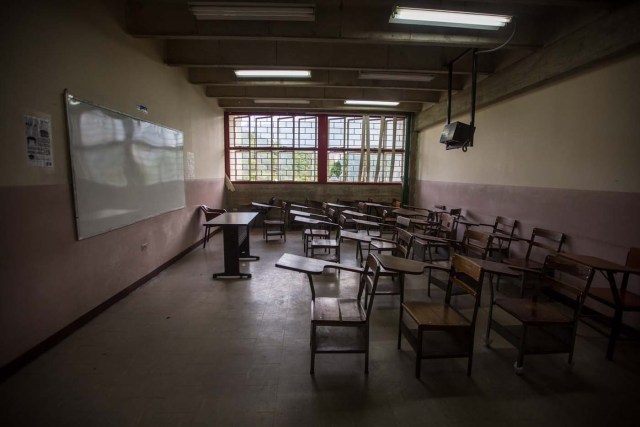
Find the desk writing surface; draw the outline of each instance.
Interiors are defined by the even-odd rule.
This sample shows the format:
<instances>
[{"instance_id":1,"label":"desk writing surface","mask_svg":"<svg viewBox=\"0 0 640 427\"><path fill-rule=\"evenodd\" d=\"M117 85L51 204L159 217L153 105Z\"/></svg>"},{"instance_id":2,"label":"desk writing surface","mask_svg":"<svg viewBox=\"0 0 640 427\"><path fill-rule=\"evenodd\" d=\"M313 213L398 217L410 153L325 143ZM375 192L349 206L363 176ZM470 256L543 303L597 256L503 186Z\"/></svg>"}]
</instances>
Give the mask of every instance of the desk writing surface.
<instances>
[{"instance_id":1,"label":"desk writing surface","mask_svg":"<svg viewBox=\"0 0 640 427\"><path fill-rule=\"evenodd\" d=\"M372 255L377 258L382 266L387 270L411 274L421 274L426 267L438 268L438 266L414 260L389 255L377 254Z\"/></svg>"},{"instance_id":2,"label":"desk writing surface","mask_svg":"<svg viewBox=\"0 0 640 427\"><path fill-rule=\"evenodd\" d=\"M560 256L574 261L594 268L599 270L615 272L622 272L626 270L625 266L594 256L576 254L563 252L558 254Z\"/></svg>"},{"instance_id":3,"label":"desk writing surface","mask_svg":"<svg viewBox=\"0 0 640 427\"><path fill-rule=\"evenodd\" d=\"M363 242L368 243L372 241L372 236L369 235L365 233L357 232L346 230L342 230L341 233L341 238L345 239L349 239Z\"/></svg>"},{"instance_id":4,"label":"desk writing surface","mask_svg":"<svg viewBox=\"0 0 640 427\"><path fill-rule=\"evenodd\" d=\"M321 274L325 268L334 268L359 273L363 273L363 268L354 266L345 265L314 258L305 257L288 253L284 253L276 263L276 267L282 268L303 273L312 274Z\"/></svg>"},{"instance_id":5,"label":"desk writing surface","mask_svg":"<svg viewBox=\"0 0 640 427\"><path fill-rule=\"evenodd\" d=\"M310 217L311 215L311 213L294 209L291 209L289 212L290 216L291 215L306 217Z\"/></svg>"},{"instance_id":6,"label":"desk writing surface","mask_svg":"<svg viewBox=\"0 0 640 427\"><path fill-rule=\"evenodd\" d=\"M380 225L380 223L371 221L354 218L353 217L353 222L354 222L358 224L369 226L379 227Z\"/></svg>"},{"instance_id":7,"label":"desk writing surface","mask_svg":"<svg viewBox=\"0 0 640 427\"><path fill-rule=\"evenodd\" d=\"M423 212L419 212L414 210L403 208L392 209L392 213L398 215L410 217L411 216L428 216Z\"/></svg>"},{"instance_id":8,"label":"desk writing surface","mask_svg":"<svg viewBox=\"0 0 640 427\"><path fill-rule=\"evenodd\" d=\"M485 260L474 258L464 257L483 268L487 272L500 275L504 275L512 277L517 277L521 275L521 271L513 268L506 264L489 260Z\"/></svg>"},{"instance_id":9,"label":"desk writing surface","mask_svg":"<svg viewBox=\"0 0 640 427\"><path fill-rule=\"evenodd\" d=\"M249 225L255 218L259 214L256 212L228 212L222 214L211 220L205 223L206 225L225 226L236 226Z\"/></svg>"}]
</instances>

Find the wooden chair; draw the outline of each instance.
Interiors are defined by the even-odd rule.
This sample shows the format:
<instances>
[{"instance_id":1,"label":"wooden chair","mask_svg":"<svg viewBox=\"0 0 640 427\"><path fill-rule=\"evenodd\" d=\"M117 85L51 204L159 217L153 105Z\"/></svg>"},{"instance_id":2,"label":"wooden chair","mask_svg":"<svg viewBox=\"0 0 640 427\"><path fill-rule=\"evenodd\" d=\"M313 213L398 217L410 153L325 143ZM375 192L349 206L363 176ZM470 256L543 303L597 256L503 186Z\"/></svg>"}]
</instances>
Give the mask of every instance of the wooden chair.
<instances>
[{"instance_id":1,"label":"wooden chair","mask_svg":"<svg viewBox=\"0 0 640 427\"><path fill-rule=\"evenodd\" d=\"M396 219L396 233L397 235L397 230L401 230L400 229L404 230L409 231L411 227L411 222L410 218L401 216L397 216ZM396 238L396 235L394 235L393 238Z\"/></svg>"},{"instance_id":2,"label":"wooden chair","mask_svg":"<svg viewBox=\"0 0 640 427\"><path fill-rule=\"evenodd\" d=\"M368 308L364 307L361 302L362 293L365 286L369 286L375 292L380 274L380 265L375 257L369 255L367 259L364 272L361 277L357 298L342 298L316 297L312 289L311 318L311 364L310 373L314 375L315 365L315 357L317 353L361 353L365 355L365 374L368 373L369 357L369 328L373 299L373 294Z\"/></svg>"},{"instance_id":3,"label":"wooden chair","mask_svg":"<svg viewBox=\"0 0 640 427\"><path fill-rule=\"evenodd\" d=\"M489 251L489 258L495 258L499 261L509 258L510 252L510 248L518 222L517 220L501 216L497 216L493 224L477 224L481 226L491 227L494 238L493 243Z\"/></svg>"},{"instance_id":4,"label":"wooden chair","mask_svg":"<svg viewBox=\"0 0 640 427\"><path fill-rule=\"evenodd\" d=\"M430 215L429 216L429 220L430 218L431 222L438 223L440 222L440 216L444 213L446 213L447 207L446 209L446 205L439 204L435 204L433 210L429 210Z\"/></svg>"},{"instance_id":5,"label":"wooden chair","mask_svg":"<svg viewBox=\"0 0 640 427\"><path fill-rule=\"evenodd\" d=\"M400 295L400 305L404 300L404 284L403 276L396 273L388 272L381 268L381 276L385 276L388 280L384 280L378 283L377 288L376 295L386 295L391 296L396 295ZM391 249L393 255L408 259L411 252L412 244L414 238L412 234L404 230L398 230L397 240ZM369 283L365 287L364 306L367 308L369 295L374 292ZM384 250L376 247L376 241L372 241L371 248L380 252ZM388 250L390 247L383 247Z\"/></svg>"},{"instance_id":6,"label":"wooden chair","mask_svg":"<svg viewBox=\"0 0 640 427\"><path fill-rule=\"evenodd\" d=\"M543 263L534 259L534 257L539 257L544 260L547 255L560 252L566 238L565 233L539 228L534 228L530 239L526 240L528 244L527 252L524 258L507 258L502 261L514 268L523 272L521 276L521 282L520 297L524 296L525 285L527 276L533 275L538 276L542 273ZM496 285L499 290L499 278Z\"/></svg>"},{"instance_id":7,"label":"wooden chair","mask_svg":"<svg viewBox=\"0 0 640 427\"><path fill-rule=\"evenodd\" d=\"M613 309L614 313L611 326L610 337L610 345L608 351L608 357L612 359L614 346L620 332L624 312L640 312L640 295L631 291L627 290L628 283L630 274L639 275L640 273L640 248L630 248L627 255L625 266L639 271L639 272L629 273L624 273L619 289L614 293L610 286L599 288L590 287L587 296Z\"/></svg>"},{"instance_id":8,"label":"wooden chair","mask_svg":"<svg viewBox=\"0 0 640 427\"><path fill-rule=\"evenodd\" d=\"M469 229L465 231L462 241L458 242L454 241L450 241L448 250L452 250L460 254L479 259L486 259L494 237L491 234ZM446 291L447 283L432 274L431 269L428 269L427 280L427 295L430 296L431 283L432 284ZM450 267L449 260L435 260ZM433 258L428 261L434 262ZM431 253L428 247L426 250ZM427 245L430 245L427 240ZM456 295L455 290L453 295Z\"/></svg>"},{"instance_id":9,"label":"wooden chair","mask_svg":"<svg viewBox=\"0 0 640 427\"><path fill-rule=\"evenodd\" d=\"M382 209L381 234L391 234L393 239L395 238L395 234L397 218L393 215L391 213L388 209Z\"/></svg>"},{"instance_id":10,"label":"wooden chair","mask_svg":"<svg viewBox=\"0 0 640 427\"><path fill-rule=\"evenodd\" d=\"M338 224L342 230L349 230L349 224L356 224L354 223L349 223L349 219L343 214L340 214L338 220ZM365 259L363 257L362 244L359 240L356 243L356 253L355 258L360 260L361 262ZM358 231L357 229L353 229L355 232L364 234L368 236L367 231Z\"/></svg>"},{"instance_id":11,"label":"wooden chair","mask_svg":"<svg viewBox=\"0 0 640 427\"><path fill-rule=\"evenodd\" d=\"M328 237L316 238L309 241L308 246L308 252L307 256L314 258L322 259L326 261L340 263L340 246L341 240L340 236L341 228L339 224L327 222L324 225L329 234ZM335 238L331 238L331 231L335 231ZM322 251L321 253L317 253L318 249Z\"/></svg>"},{"instance_id":12,"label":"wooden chair","mask_svg":"<svg viewBox=\"0 0 640 427\"><path fill-rule=\"evenodd\" d=\"M330 232L326 224L330 222L328 218L324 216L320 216L315 218L321 218L318 224L308 224L305 228L302 233L303 245L303 249L305 253L305 256L308 256L309 248L309 244L312 240L321 238L328 239L330 235Z\"/></svg>"},{"instance_id":13,"label":"wooden chair","mask_svg":"<svg viewBox=\"0 0 640 427\"><path fill-rule=\"evenodd\" d=\"M452 260L444 303L435 303L420 301L410 301L402 304L399 335L404 336L412 347L416 354L415 367L415 377L420 378L421 363L422 359L439 358L455 358L468 357L467 375L471 374L473 357L474 335L478 309L480 302L484 270L472 260L455 254ZM470 317L465 316L451 304L452 291L454 287L462 289L464 293L473 299L473 309ZM401 346L400 339L398 345L399 350Z\"/></svg>"},{"instance_id":14,"label":"wooden chair","mask_svg":"<svg viewBox=\"0 0 640 427\"><path fill-rule=\"evenodd\" d=\"M279 236L280 239L284 238L284 242L286 242L286 228L287 206L287 202L281 202L280 209L273 208L265 214L266 216L263 222L263 238L268 242L269 236ZM277 211L277 218L273 218L269 217L271 211Z\"/></svg>"},{"instance_id":15,"label":"wooden chair","mask_svg":"<svg viewBox=\"0 0 640 427\"><path fill-rule=\"evenodd\" d=\"M490 344L490 330L494 330L519 350L514 367L517 374L522 374L523 368L524 356L528 354L543 354L568 353L568 365L572 363L578 319L588 290L594 275L592 268L579 264L557 255L548 255L543 266L543 275L532 298L495 298L495 294L491 285L491 301L489 309L489 320L486 333L486 344ZM507 313L512 320L502 323L494 319L495 306ZM572 297L574 308L557 302L557 292Z\"/></svg>"},{"instance_id":16,"label":"wooden chair","mask_svg":"<svg viewBox=\"0 0 640 427\"><path fill-rule=\"evenodd\" d=\"M440 222L424 229L425 234L450 241L455 240L457 232L457 223L455 217L447 213L442 213L440 216ZM450 248L450 242L441 242L425 239L421 239L418 235L415 241L416 245L422 249L423 261L429 260L431 262L438 260L442 260L443 258L434 259L433 252L437 252L444 250L448 255Z\"/></svg>"},{"instance_id":17,"label":"wooden chair","mask_svg":"<svg viewBox=\"0 0 640 427\"><path fill-rule=\"evenodd\" d=\"M206 222L222 214L228 212L224 209L218 209L210 208L206 205L200 205L200 209L204 214ZM211 229L216 226L203 225L205 230L205 235L203 241L203 248L205 248L208 241L211 235Z\"/></svg>"}]
</instances>

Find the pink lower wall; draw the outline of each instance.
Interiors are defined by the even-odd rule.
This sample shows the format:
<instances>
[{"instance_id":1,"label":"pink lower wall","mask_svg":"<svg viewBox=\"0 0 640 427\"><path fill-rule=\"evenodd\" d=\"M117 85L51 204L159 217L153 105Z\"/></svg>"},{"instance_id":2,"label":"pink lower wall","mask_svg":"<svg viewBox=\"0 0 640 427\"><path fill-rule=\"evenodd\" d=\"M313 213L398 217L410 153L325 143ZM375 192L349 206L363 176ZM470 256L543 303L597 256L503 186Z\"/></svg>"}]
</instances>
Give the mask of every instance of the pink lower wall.
<instances>
[{"instance_id":1,"label":"pink lower wall","mask_svg":"<svg viewBox=\"0 0 640 427\"><path fill-rule=\"evenodd\" d=\"M529 187L473 184L427 181L417 181L414 193L416 204L428 207L438 204L444 204L449 208L458 207L463 208L463 215L472 220L491 222L499 215L517 219L520 224L516 234L527 238L535 226L564 232L568 236L565 246L566 251L595 255L617 262L624 263L628 247L640 245L640 193L611 192Z\"/></svg>"},{"instance_id":2,"label":"pink lower wall","mask_svg":"<svg viewBox=\"0 0 640 427\"><path fill-rule=\"evenodd\" d=\"M414 193L415 205L429 207L435 204L445 204L449 209L460 207L465 218L484 223L492 223L497 215L509 217L520 221L515 235L529 237L534 226L563 232L568 236L563 251L597 256L624 265L628 248L640 246L640 193L593 191L458 183L429 181L417 181ZM640 328L640 316L625 313L625 323ZM526 247L523 242L512 247L513 256L522 255ZM640 291L640 281L637 277L630 280L630 289ZM594 286L606 286L604 279L598 274ZM608 311L587 299L587 305L602 311ZM463 233L464 227L459 227L459 234Z\"/></svg>"},{"instance_id":3,"label":"pink lower wall","mask_svg":"<svg viewBox=\"0 0 640 427\"><path fill-rule=\"evenodd\" d=\"M19 356L173 258L203 237L199 205L221 206L223 202L224 179L219 179L186 181L186 207L81 241L76 240L72 189L67 185L0 187L0 219L2 223L0 268L0 362L2 366ZM148 243L146 249L141 249L142 243Z\"/></svg>"},{"instance_id":4,"label":"pink lower wall","mask_svg":"<svg viewBox=\"0 0 640 427\"><path fill-rule=\"evenodd\" d=\"M597 256L624 265L628 248L640 246L640 193L628 193L608 191L594 191L474 184L428 181L417 181L414 194L416 206L430 207L436 204L445 204L448 209L460 207L465 218L484 223L492 223L497 215L516 219L520 222L515 235L529 237L533 228L540 227L563 232L568 236L563 251ZM626 324L640 329L640 315L636 313L625 313L623 320ZM587 298L586 305L602 313L611 314L610 310ZM629 289L640 292L640 279L636 276L629 281ZM523 243L512 246L512 256L522 255L526 247ZM608 286L601 275L597 275L593 286ZM458 234L463 233L464 227L460 227Z\"/></svg>"}]
</instances>

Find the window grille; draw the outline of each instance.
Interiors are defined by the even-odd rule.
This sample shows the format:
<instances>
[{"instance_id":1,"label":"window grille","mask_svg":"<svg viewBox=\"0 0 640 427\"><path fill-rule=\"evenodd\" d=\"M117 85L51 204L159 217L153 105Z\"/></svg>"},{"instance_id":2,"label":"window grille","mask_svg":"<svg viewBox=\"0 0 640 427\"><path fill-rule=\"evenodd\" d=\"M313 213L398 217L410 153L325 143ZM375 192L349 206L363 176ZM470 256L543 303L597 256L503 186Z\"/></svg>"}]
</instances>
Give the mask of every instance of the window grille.
<instances>
[{"instance_id":1,"label":"window grille","mask_svg":"<svg viewBox=\"0 0 640 427\"><path fill-rule=\"evenodd\" d=\"M232 181L259 182L317 182L340 183L401 183L404 169L405 116L352 116L244 114L228 116L227 173ZM326 170L319 171L319 165L326 165ZM323 134L323 141L319 141L319 134ZM326 130L320 133L319 126Z\"/></svg>"},{"instance_id":2,"label":"window grille","mask_svg":"<svg viewBox=\"0 0 640 427\"><path fill-rule=\"evenodd\" d=\"M327 182L344 182L401 183L403 174L404 162L404 154L405 122L404 117L373 117L365 115L360 117L329 116L327 176Z\"/></svg>"},{"instance_id":3,"label":"window grille","mask_svg":"<svg viewBox=\"0 0 640 427\"><path fill-rule=\"evenodd\" d=\"M228 151L229 169L229 176L232 181L276 181L317 182L318 148L317 116L237 115L229 116L229 147Z\"/></svg>"}]
</instances>

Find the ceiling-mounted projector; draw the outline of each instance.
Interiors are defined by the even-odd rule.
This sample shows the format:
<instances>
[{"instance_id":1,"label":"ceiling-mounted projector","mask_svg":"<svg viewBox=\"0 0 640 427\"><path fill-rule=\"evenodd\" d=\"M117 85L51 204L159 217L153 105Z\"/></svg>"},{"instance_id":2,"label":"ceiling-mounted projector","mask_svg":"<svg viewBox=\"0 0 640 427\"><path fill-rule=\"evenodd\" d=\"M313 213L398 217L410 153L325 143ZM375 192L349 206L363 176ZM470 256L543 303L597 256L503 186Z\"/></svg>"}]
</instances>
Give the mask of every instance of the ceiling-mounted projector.
<instances>
[{"instance_id":1,"label":"ceiling-mounted projector","mask_svg":"<svg viewBox=\"0 0 640 427\"><path fill-rule=\"evenodd\" d=\"M440 138L440 143L446 144L446 149L466 148L473 145L473 135L476 127L461 122L453 122L446 125L445 126Z\"/></svg>"}]
</instances>

